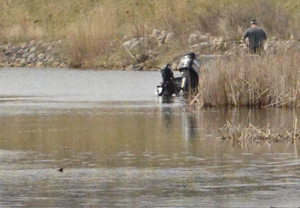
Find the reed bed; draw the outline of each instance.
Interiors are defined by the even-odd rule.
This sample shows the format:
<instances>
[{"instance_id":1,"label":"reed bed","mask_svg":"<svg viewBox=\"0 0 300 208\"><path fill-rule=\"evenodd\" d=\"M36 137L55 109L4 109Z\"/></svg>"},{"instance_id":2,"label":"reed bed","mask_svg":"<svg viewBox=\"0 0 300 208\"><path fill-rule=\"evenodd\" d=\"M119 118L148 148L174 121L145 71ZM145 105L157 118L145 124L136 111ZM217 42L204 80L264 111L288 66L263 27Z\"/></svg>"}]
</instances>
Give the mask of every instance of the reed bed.
<instances>
[{"instance_id":1,"label":"reed bed","mask_svg":"<svg viewBox=\"0 0 300 208\"><path fill-rule=\"evenodd\" d=\"M222 141L230 140L240 145L244 146L249 143L257 144L272 143L278 143L295 142L295 141L300 139L300 134L298 129L297 128L297 119L295 119L294 124L294 129L290 131L285 130L284 132L277 133L268 126L261 128L254 126L250 123L247 127L235 126L231 125L227 120L227 123L220 130L222 134L224 135L217 139L219 139Z\"/></svg>"},{"instance_id":2,"label":"reed bed","mask_svg":"<svg viewBox=\"0 0 300 208\"><path fill-rule=\"evenodd\" d=\"M203 69L200 74L200 93L197 95L199 103L204 106L247 106L270 107L300 107L300 73L299 69L300 63L300 55L298 51L289 50L274 54L269 54L261 56L250 56L248 55L240 56L223 57L215 60L208 66Z\"/></svg>"}]
</instances>

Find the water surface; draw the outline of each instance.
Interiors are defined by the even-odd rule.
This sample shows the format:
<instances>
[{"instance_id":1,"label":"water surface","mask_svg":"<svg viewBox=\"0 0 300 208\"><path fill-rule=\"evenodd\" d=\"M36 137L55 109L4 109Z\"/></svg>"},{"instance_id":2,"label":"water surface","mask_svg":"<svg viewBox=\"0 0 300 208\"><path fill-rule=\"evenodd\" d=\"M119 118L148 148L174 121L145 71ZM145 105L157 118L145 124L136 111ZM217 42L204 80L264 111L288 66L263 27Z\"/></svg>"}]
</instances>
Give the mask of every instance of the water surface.
<instances>
[{"instance_id":1,"label":"water surface","mask_svg":"<svg viewBox=\"0 0 300 208\"><path fill-rule=\"evenodd\" d=\"M246 125L250 123L256 126L264 127L267 123L277 131L290 131L293 127L293 120L300 112L290 109L187 109L181 98L175 98L173 103L162 103L161 99L154 96L155 87L161 80L159 72L139 72L48 69L5 68L0 71L0 206L9 207L230 207L299 207L300 191L299 143L267 143L259 145L251 144L240 146L230 141L221 141L217 139L221 134L220 129L227 121L234 125ZM56 171L61 167L65 168L63 172Z\"/></svg>"}]
</instances>

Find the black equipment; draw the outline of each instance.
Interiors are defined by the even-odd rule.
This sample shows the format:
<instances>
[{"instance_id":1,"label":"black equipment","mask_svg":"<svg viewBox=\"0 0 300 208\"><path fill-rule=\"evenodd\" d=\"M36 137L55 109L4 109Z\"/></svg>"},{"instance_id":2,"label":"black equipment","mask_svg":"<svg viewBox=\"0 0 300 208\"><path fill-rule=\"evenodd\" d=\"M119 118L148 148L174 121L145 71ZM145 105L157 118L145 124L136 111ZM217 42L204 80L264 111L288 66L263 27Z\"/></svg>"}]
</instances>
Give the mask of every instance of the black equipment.
<instances>
[{"instance_id":1,"label":"black equipment","mask_svg":"<svg viewBox=\"0 0 300 208\"><path fill-rule=\"evenodd\" d=\"M161 85L157 87L158 96L165 96L170 97L174 95L178 96L182 89L184 95L189 95L194 94L198 92L199 79L198 78L198 72L201 66L200 62L196 57L195 53L185 53L181 58L178 65L178 69L180 72L180 76L174 77L172 68L170 64L164 65L161 69L162 81Z\"/></svg>"}]
</instances>

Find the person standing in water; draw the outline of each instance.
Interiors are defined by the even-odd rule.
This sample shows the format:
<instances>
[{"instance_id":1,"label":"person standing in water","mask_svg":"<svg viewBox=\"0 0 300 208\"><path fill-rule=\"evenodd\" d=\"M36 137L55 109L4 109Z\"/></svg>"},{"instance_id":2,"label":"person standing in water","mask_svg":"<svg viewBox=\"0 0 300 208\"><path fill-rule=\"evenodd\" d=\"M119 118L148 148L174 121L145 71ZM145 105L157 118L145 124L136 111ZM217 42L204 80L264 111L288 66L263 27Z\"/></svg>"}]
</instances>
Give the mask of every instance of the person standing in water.
<instances>
[{"instance_id":1,"label":"person standing in water","mask_svg":"<svg viewBox=\"0 0 300 208\"><path fill-rule=\"evenodd\" d=\"M265 32L262 28L257 26L257 22L256 20L252 20L251 23L251 27L247 29L242 37L242 41L248 46L251 54L256 54L260 55L265 43L267 39L267 36ZM246 42L247 37L249 43Z\"/></svg>"}]
</instances>

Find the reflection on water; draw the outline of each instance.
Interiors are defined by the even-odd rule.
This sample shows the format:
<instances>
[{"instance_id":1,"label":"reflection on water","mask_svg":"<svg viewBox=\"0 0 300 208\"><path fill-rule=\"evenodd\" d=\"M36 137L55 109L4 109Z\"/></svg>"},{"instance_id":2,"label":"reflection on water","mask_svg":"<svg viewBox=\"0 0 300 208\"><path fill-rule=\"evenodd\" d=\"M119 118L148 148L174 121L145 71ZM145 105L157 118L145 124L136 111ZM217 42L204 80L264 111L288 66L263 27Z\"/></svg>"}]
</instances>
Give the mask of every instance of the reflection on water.
<instances>
[{"instance_id":1,"label":"reflection on water","mask_svg":"<svg viewBox=\"0 0 300 208\"><path fill-rule=\"evenodd\" d=\"M240 146L228 141L221 141L215 138L220 136L219 130L227 121L234 125L243 125L251 124L262 127L268 124L276 131L283 131L293 129L293 121L299 112L288 109L186 109L178 97L171 103L163 103L153 97L156 80L155 72L147 74L149 79L146 83L147 93L142 93L138 87L141 83L135 80L144 75L139 72L126 74L126 72L66 71L51 73L46 71L53 81L45 80L55 86L55 80L62 81L57 76L65 77L67 83L75 89L71 90L57 83L67 95L57 94L49 89L35 89L35 82L31 85L27 83L22 95L19 94L19 87L9 87L8 93L0 87L0 126L0 206L9 207L123 207L293 207L299 207L300 170L298 161L299 149L299 142ZM126 82L118 81L125 89L132 88L132 92L122 97L123 90L110 89L112 94L105 98L90 90L88 86L80 86L78 79L90 77L92 81L94 76L113 81L113 77L123 76L127 78ZM18 78L15 71L11 74L5 70L6 83ZM36 69L36 74L29 70L30 77L37 79L46 74ZM131 100L129 94L135 94L140 98ZM18 96L25 96L29 99L16 100ZM79 88L67 78L72 77ZM63 173L56 170L60 167L64 167ZM89 85L85 79L81 85ZM43 98L39 93L48 95ZM108 101L111 95L113 102ZM34 93L37 97L30 96Z\"/></svg>"}]
</instances>

